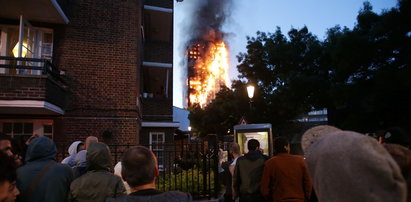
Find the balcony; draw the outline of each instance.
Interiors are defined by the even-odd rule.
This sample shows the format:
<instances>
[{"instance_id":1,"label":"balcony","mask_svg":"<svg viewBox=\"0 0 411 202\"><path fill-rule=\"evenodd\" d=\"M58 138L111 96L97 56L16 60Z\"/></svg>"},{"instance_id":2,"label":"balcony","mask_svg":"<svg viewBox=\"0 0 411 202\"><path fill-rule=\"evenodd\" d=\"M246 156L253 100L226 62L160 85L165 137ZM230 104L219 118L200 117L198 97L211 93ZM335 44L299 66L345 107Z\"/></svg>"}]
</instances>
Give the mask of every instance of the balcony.
<instances>
[{"instance_id":1,"label":"balcony","mask_svg":"<svg viewBox=\"0 0 411 202\"><path fill-rule=\"evenodd\" d=\"M61 79L59 70L46 59L24 58L19 58L0 56L0 114L35 115L60 115L64 114L64 109L66 97L66 87L63 80Z\"/></svg>"},{"instance_id":2,"label":"balcony","mask_svg":"<svg viewBox=\"0 0 411 202\"><path fill-rule=\"evenodd\" d=\"M57 24L65 24L70 23L66 13L67 11L67 6L68 2L65 0L26 0L22 1L10 0L0 0L0 18L15 20L18 20L22 14L27 20L34 22L41 22Z\"/></svg>"}]
</instances>

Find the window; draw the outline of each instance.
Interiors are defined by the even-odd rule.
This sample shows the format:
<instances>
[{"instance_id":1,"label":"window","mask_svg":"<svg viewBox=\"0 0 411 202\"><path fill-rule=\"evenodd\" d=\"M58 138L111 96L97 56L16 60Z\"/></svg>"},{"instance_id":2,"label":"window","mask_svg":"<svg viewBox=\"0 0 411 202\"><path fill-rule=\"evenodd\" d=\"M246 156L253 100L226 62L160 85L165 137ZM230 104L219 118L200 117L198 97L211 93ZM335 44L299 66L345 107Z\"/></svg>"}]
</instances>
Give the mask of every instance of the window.
<instances>
[{"instance_id":1,"label":"window","mask_svg":"<svg viewBox=\"0 0 411 202\"><path fill-rule=\"evenodd\" d=\"M10 135L12 138L17 137L21 137L25 140L27 140L33 133L33 123L25 122L13 122L15 123L5 122L7 123L3 123L3 131L6 135Z\"/></svg>"},{"instance_id":2,"label":"window","mask_svg":"<svg viewBox=\"0 0 411 202\"><path fill-rule=\"evenodd\" d=\"M21 54L20 56L18 51L20 46L19 39L19 25L12 26L8 25L0 25L0 56L17 57L21 56L26 58L38 58L47 59L51 60L52 56L53 44L53 32L51 29L34 27L28 24L24 24L24 28L23 39L21 46ZM0 73L17 74L28 74L41 75L41 70L21 69L15 69L1 68ZM38 62L26 61L20 62L19 60L18 64L28 66L38 66L43 65ZM0 64L7 64L16 65L16 61L2 60Z\"/></svg>"},{"instance_id":3,"label":"window","mask_svg":"<svg viewBox=\"0 0 411 202\"><path fill-rule=\"evenodd\" d=\"M53 139L53 126L51 125L43 125L43 135L49 137L51 139Z\"/></svg>"},{"instance_id":4,"label":"window","mask_svg":"<svg viewBox=\"0 0 411 202\"><path fill-rule=\"evenodd\" d=\"M146 98L168 98L170 82L171 80L170 76L171 76L169 68L160 67L148 66L143 66L143 97Z\"/></svg>"},{"instance_id":5,"label":"window","mask_svg":"<svg viewBox=\"0 0 411 202\"><path fill-rule=\"evenodd\" d=\"M149 145L150 143L150 148L153 152L156 155L159 167L159 169L163 169L164 163L164 149L165 137L165 133L163 132L150 132L150 140Z\"/></svg>"}]
</instances>

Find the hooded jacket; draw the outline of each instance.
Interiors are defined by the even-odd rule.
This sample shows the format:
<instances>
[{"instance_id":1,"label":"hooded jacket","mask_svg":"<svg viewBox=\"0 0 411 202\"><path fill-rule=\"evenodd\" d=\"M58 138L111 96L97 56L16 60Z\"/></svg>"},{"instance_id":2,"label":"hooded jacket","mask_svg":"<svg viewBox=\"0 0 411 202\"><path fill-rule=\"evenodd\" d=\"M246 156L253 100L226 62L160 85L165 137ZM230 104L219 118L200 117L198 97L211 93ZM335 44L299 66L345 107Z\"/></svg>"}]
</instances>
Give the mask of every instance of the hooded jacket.
<instances>
[{"instance_id":1,"label":"hooded jacket","mask_svg":"<svg viewBox=\"0 0 411 202\"><path fill-rule=\"evenodd\" d=\"M406 201L406 185L399 168L394 160L381 144L372 138L352 131L341 131L324 135L318 138L313 144L309 146L305 153L307 165L309 173L312 178L315 191L319 201L345 202L350 201L373 202L385 202L389 201L402 202Z\"/></svg>"},{"instance_id":2,"label":"hooded jacket","mask_svg":"<svg viewBox=\"0 0 411 202\"><path fill-rule=\"evenodd\" d=\"M87 162L87 168L86 166L87 173L76 179L71 183L70 188L69 201L83 202L101 202L110 197L114 197L125 194L125 189L122 182L120 178L109 172L111 165L112 167L111 158L111 154L106 144L100 143L94 143L88 147L86 156Z\"/></svg>"},{"instance_id":3,"label":"hooded jacket","mask_svg":"<svg viewBox=\"0 0 411 202\"><path fill-rule=\"evenodd\" d=\"M71 167L72 167L76 166L75 159L77 153L78 153L77 149L79 144L82 144L82 141L76 141L72 143L68 149L69 156L62 160L64 161L60 162L63 164L67 164Z\"/></svg>"},{"instance_id":4,"label":"hooded jacket","mask_svg":"<svg viewBox=\"0 0 411 202\"><path fill-rule=\"evenodd\" d=\"M107 199L106 202L192 202L192 198L190 194L182 192L174 191L165 192L161 192L157 190L144 190L136 192L130 194L130 195L121 196L114 199Z\"/></svg>"},{"instance_id":5,"label":"hooded jacket","mask_svg":"<svg viewBox=\"0 0 411 202\"><path fill-rule=\"evenodd\" d=\"M238 158L235 169L233 179L233 197L239 196L246 195L254 195L262 197L260 193L260 187L262 175L263 174L264 164L268 157L264 155L260 151L250 151L243 156Z\"/></svg>"},{"instance_id":6,"label":"hooded jacket","mask_svg":"<svg viewBox=\"0 0 411 202\"><path fill-rule=\"evenodd\" d=\"M22 201L22 197L26 194L28 188L44 167L53 162L56 155L56 147L53 141L46 137L38 137L31 142L26 153L26 164L17 170L17 186L21 193L19 197L18 201ZM73 174L71 168L66 165L57 163L48 168L48 169L41 179L37 186L32 190L28 200L29 202L58 201L66 201L70 184L73 179Z\"/></svg>"}]
</instances>

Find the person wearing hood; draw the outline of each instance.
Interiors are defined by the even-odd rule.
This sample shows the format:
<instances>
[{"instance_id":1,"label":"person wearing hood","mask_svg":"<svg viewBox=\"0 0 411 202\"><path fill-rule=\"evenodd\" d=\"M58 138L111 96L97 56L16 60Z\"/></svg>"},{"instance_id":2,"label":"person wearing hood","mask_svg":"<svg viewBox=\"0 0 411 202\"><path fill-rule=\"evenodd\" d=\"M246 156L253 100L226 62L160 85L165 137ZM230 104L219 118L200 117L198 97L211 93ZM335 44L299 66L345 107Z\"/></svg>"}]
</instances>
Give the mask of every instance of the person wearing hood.
<instances>
[{"instance_id":1,"label":"person wearing hood","mask_svg":"<svg viewBox=\"0 0 411 202\"><path fill-rule=\"evenodd\" d=\"M83 151L78 152L74 160L75 166L73 167L73 171L74 177L75 179L81 176L87 172L86 168L87 164L87 162L86 158L87 152L86 150L81 150Z\"/></svg>"},{"instance_id":2,"label":"person wearing hood","mask_svg":"<svg viewBox=\"0 0 411 202\"><path fill-rule=\"evenodd\" d=\"M250 139L247 143L247 147L249 152L243 156L238 158L237 161L234 172L232 185L233 183L232 191L234 201L239 197L240 202L256 202L265 201L265 200L260 191L260 186L263 172L264 168L264 163L269 158L261 153L260 148L260 143L255 139Z\"/></svg>"},{"instance_id":3,"label":"person wearing hood","mask_svg":"<svg viewBox=\"0 0 411 202\"><path fill-rule=\"evenodd\" d=\"M61 164L66 164L72 167L76 166L75 159L76 156L78 152L79 152L83 149L84 145L82 141L76 141L72 143L68 149L69 156L62 160Z\"/></svg>"},{"instance_id":4,"label":"person wearing hood","mask_svg":"<svg viewBox=\"0 0 411 202\"><path fill-rule=\"evenodd\" d=\"M109 149L107 145L103 143L95 143L90 145L87 149L86 159L87 161L87 165L86 167L87 173L76 179L72 182L70 186L69 201L76 202L100 202L104 201L107 197L115 197L121 195L126 194L126 191L120 178L109 171L112 165L111 159L111 155Z\"/></svg>"},{"instance_id":5,"label":"person wearing hood","mask_svg":"<svg viewBox=\"0 0 411 202\"><path fill-rule=\"evenodd\" d=\"M73 179L73 175L72 170L69 166L55 162L57 151L55 144L51 139L41 136L32 140L28 147L25 158L26 164L17 170L17 186L21 193L20 194L18 201L30 202L47 201L66 201L70 184Z\"/></svg>"},{"instance_id":6,"label":"person wearing hood","mask_svg":"<svg viewBox=\"0 0 411 202\"><path fill-rule=\"evenodd\" d=\"M328 130L329 126L317 126L304 133L303 138L311 141L302 141L307 165L309 173L312 179L315 192L319 201L345 202L350 201L375 202L384 202L389 201L402 202L406 202L406 183L397 164L384 147L373 138L353 131L345 131L333 129ZM325 127L324 129L316 130L320 127Z\"/></svg>"}]
</instances>

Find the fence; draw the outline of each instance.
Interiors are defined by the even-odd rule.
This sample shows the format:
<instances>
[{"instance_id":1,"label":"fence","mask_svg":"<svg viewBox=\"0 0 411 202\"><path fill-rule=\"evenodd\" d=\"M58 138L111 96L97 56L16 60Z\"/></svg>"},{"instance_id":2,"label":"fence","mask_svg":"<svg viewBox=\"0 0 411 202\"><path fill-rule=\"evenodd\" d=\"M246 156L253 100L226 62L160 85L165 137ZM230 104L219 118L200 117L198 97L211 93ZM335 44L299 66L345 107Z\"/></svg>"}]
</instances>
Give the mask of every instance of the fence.
<instances>
[{"instance_id":1,"label":"fence","mask_svg":"<svg viewBox=\"0 0 411 202\"><path fill-rule=\"evenodd\" d=\"M157 188L162 191L167 191L176 190L191 193L194 199L217 198L220 191L220 183L218 175L218 147L215 143L203 142L192 142L192 143L158 144L144 145L152 150L157 157L160 174L156 182ZM122 154L129 148L137 145L109 145L113 158L114 164L121 160ZM63 154L59 153L58 157L62 158Z\"/></svg>"}]
</instances>

